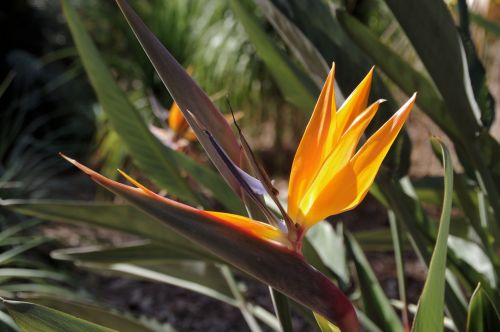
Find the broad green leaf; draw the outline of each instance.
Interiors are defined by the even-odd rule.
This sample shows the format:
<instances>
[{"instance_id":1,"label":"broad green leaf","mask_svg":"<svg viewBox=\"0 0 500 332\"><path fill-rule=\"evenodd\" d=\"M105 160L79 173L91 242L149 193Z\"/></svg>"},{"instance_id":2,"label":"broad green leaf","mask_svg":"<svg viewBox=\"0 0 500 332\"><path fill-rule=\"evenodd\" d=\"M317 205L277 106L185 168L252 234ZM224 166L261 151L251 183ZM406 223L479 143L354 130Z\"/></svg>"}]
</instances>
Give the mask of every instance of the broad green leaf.
<instances>
[{"instance_id":1,"label":"broad green leaf","mask_svg":"<svg viewBox=\"0 0 500 332\"><path fill-rule=\"evenodd\" d=\"M16 331L14 332L19 332L21 331L14 321L9 315L2 311L0 311L0 330L6 332L11 332Z\"/></svg>"},{"instance_id":2,"label":"broad green leaf","mask_svg":"<svg viewBox=\"0 0 500 332\"><path fill-rule=\"evenodd\" d=\"M37 279L44 279L61 282L71 283L73 280L69 276L59 272L40 269L14 268L8 268L0 268L0 282L4 282L11 279L30 279L28 280Z\"/></svg>"},{"instance_id":3,"label":"broad green leaf","mask_svg":"<svg viewBox=\"0 0 500 332\"><path fill-rule=\"evenodd\" d=\"M81 319L87 320L92 322L118 331L153 332L154 330L149 328L132 318L109 310L90 302L85 302L65 299L59 297L34 295L32 296L23 297L23 300L40 305L42 305L65 313L71 315L77 316Z\"/></svg>"},{"instance_id":4,"label":"broad green leaf","mask_svg":"<svg viewBox=\"0 0 500 332\"><path fill-rule=\"evenodd\" d=\"M403 2L395 0L385 0L414 47L444 99L449 109L453 111L455 123L464 137L473 138L478 128L478 124L474 114L466 87L469 83L464 81L464 61L459 36L447 7L443 1L423 0L411 0ZM436 26L441 27L436 30Z\"/></svg>"},{"instance_id":5,"label":"broad green leaf","mask_svg":"<svg viewBox=\"0 0 500 332\"><path fill-rule=\"evenodd\" d=\"M160 244L176 246L180 248L184 248L194 254L209 258L211 255L194 243L180 236L155 219L135 207L129 205L105 203L92 203L77 201L24 200L0 200L0 205L11 209L17 212L42 219L102 227L121 231L155 241Z\"/></svg>"},{"instance_id":6,"label":"broad green leaf","mask_svg":"<svg viewBox=\"0 0 500 332\"><path fill-rule=\"evenodd\" d=\"M200 203L199 197L188 187L187 183L179 173L182 168L196 181L211 191L215 198L230 210L237 212L244 211L243 205L217 173L199 164L187 156L164 145L151 133L137 109L131 104L126 95L117 85L95 46L82 25L77 15L67 1L63 1L63 8L75 42L85 68L99 100L104 110L108 116L114 128L128 148L133 158L144 171L158 184L173 194L192 203Z\"/></svg>"},{"instance_id":7,"label":"broad green leaf","mask_svg":"<svg viewBox=\"0 0 500 332\"><path fill-rule=\"evenodd\" d=\"M319 91L318 89L310 79L287 59L285 55L281 52L269 38L249 11L244 6L240 1L230 1L231 7L235 15L243 26L254 46L259 57L265 62L284 96L289 102L298 107L309 114L315 103L315 97Z\"/></svg>"},{"instance_id":8,"label":"broad green leaf","mask_svg":"<svg viewBox=\"0 0 500 332\"><path fill-rule=\"evenodd\" d=\"M354 238L346 231L345 235L348 248L351 256L356 268L359 284L361 290L364 307L364 311L371 320L376 323L378 327L384 331L402 331L402 326L398 317L385 294L360 247Z\"/></svg>"},{"instance_id":9,"label":"broad green leaf","mask_svg":"<svg viewBox=\"0 0 500 332\"><path fill-rule=\"evenodd\" d=\"M217 256L264 283L335 322L339 327L355 332L359 327L353 306L344 294L325 276L304 261L303 255L289 249L283 244L259 237L245 228L228 223L219 218L201 211L141 189L130 187L108 179L73 160L70 161L98 183L163 222L173 230L206 248Z\"/></svg>"},{"instance_id":10,"label":"broad green leaf","mask_svg":"<svg viewBox=\"0 0 500 332\"><path fill-rule=\"evenodd\" d=\"M417 91L418 95L416 102L428 116L446 132L446 134L452 137L457 137L458 133L444 103L443 99L436 90L432 82L428 80L425 76L415 69L387 46L380 42L374 33L355 18L343 10L337 10L337 18L342 25L344 29L349 35L366 53L377 65L392 80L408 95L410 95Z\"/></svg>"},{"instance_id":11,"label":"broad green leaf","mask_svg":"<svg viewBox=\"0 0 500 332\"><path fill-rule=\"evenodd\" d=\"M493 170L498 168L498 164L490 164L486 158L487 151L493 151L494 156L500 154L500 145L488 134L486 130L482 130L478 122L481 112L474 95L467 64L464 48L447 7L443 1L425 0L411 0L402 2L397 0L385 0L414 47L453 116L454 122L459 131L461 140L456 145L459 152L463 152L467 159L468 164L473 165L478 182L489 197L489 201L497 216L500 216L500 193L498 189L500 182L500 174ZM480 141L477 138L481 132L487 138Z\"/></svg>"},{"instance_id":12,"label":"broad green leaf","mask_svg":"<svg viewBox=\"0 0 500 332\"><path fill-rule=\"evenodd\" d=\"M325 265L333 271L341 283L348 286L350 274L347 266L346 255L346 250L342 234L335 231L332 226L327 222L320 222L308 231L307 237Z\"/></svg>"},{"instance_id":13,"label":"broad green leaf","mask_svg":"<svg viewBox=\"0 0 500 332\"><path fill-rule=\"evenodd\" d=\"M429 266L427 278L420 298L416 315L412 327L412 331L419 332L434 330L439 331L443 330L444 324L444 316L445 280L447 249L447 244L449 229L453 190L453 168L451 158L448 150L442 143L436 140L436 144L440 144L442 149L444 170L445 183L444 198L440 221L439 229L435 246Z\"/></svg>"},{"instance_id":14,"label":"broad green leaf","mask_svg":"<svg viewBox=\"0 0 500 332\"><path fill-rule=\"evenodd\" d=\"M467 332L479 332L500 331L500 317L499 312L493 301L483 289L479 282L470 300L467 321Z\"/></svg>"},{"instance_id":15,"label":"broad green leaf","mask_svg":"<svg viewBox=\"0 0 500 332\"><path fill-rule=\"evenodd\" d=\"M70 332L109 332L116 331L111 329L92 323L53 309L36 304L26 302L3 300L3 303L14 320L24 332L61 332L65 331Z\"/></svg>"}]
</instances>

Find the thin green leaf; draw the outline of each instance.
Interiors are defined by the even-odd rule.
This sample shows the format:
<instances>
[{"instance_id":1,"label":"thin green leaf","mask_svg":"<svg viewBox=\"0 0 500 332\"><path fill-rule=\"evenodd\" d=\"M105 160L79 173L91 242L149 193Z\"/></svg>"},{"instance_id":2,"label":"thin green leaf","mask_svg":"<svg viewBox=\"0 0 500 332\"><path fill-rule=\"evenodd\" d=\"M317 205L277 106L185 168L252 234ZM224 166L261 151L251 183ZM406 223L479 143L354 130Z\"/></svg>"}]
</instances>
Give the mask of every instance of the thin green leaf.
<instances>
[{"instance_id":1,"label":"thin green leaf","mask_svg":"<svg viewBox=\"0 0 500 332\"><path fill-rule=\"evenodd\" d=\"M182 260L195 260L201 258L195 254L191 253L187 250L176 246L167 246L146 242L148 241L140 241L138 242L125 244L111 247L107 246L101 246L83 247L67 249L60 249L51 252L51 256L56 259L87 262L92 263L108 264L113 263L155 263Z\"/></svg>"},{"instance_id":2,"label":"thin green leaf","mask_svg":"<svg viewBox=\"0 0 500 332\"><path fill-rule=\"evenodd\" d=\"M406 332L410 327L408 311L408 303L406 293L406 288L405 275L403 255L404 253L402 238L403 233L402 232L401 226L395 216L393 211L389 210L388 215L394 247L394 253L396 265L397 272L398 286L399 296L403 304L403 308L401 312L402 322Z\"/></svg>"},{"instance_id":3,"label":"thin green leaf","mask_svg":"<svg viewBox=\"0 0 500 332\"><path fill-rule=\"evenodd\" d=\"M29 240L20 245L5 251L0 254L0 266L9 263L10 260L14 258L20 254L24 252L40 245L43 243L48 241L47 239L43 238L36 238Z\"/></svg>"},{"instance_id":4,"label":"thin green leaf","mask_svg":"<svg viewBox=\"0 0 500 332\"><path fill-rule=\"evenodd\" d=\"M479 283L472 296L469 305L469 309L467 319L467 332L481 332L500 331L500 317L499 312L494 303Z\"/></svg>"},{"instance_id":5,"label":"thin green leaf","mask_svg":"<svg viewBox=\"0 0 500 332\"><path fill-rule=\"evenodd\" d=\"M22 330L26 332L60 332L64 331L79 332L109 332L116 331L78 318L59 311L36 304L26 302L3 300L3 303L6 307L9 313Z\"/></svg>"},{"instance_id":6,"label":"thin green leaf","mask_svg":"<svg viewBox=\"0 0 500 332\"><path fill-rule=\"evenodd\" d=\"M71 300L53 296L34 295L32 296L24 296L23 300L40 305L42 305L65 313L71 315L77 316L81 319L87 320L105 327L119 331L150 332L154 331L132 318L106 309L93 303Z\"/></svg>"},{"instance_id":7,"label":"thin green leaf","mask_svg":"<svg viewBox=\"0 0 500 332\"><path fill-rule=\"evenodd\" d=\"M291 319L290 307L288 299L286 296L277 291L272 288L269 288L274 309L277 317L280 323L280 327L282 332L293 332L292 320Z\"/></svg>"},{"instance_id":8,"label":"thin green leaf","mask_svg":"<svg viewBox=\"0 0 500 332\"><path fill-rule=\"evenodd\" d=\"M318 254L325 265L333 271L341 283L345 285L349 284L350 275L346 259L346 250L342 233L342 231L337 232L333 229L332 225L327 222L320 222L308 231L306 235L311 244Z\"/></svg>"},{"instance_id":9,"label":"thin green leaf","mask_svg":"<svg viewBox=\"0 0 500 332\"><path fill-rule=\"evenodd\" d=\"M2 311L0 311L0 330L7 332L16 331L14 332L19 332L21 331L14 321L9 315Z\"/></svg>"},{"instance_id":10,"label":"thin green leaf","mask_svg":"<svg viewBox=\"0 0 500 332\"><path fill-rule=\"evenodd\" d=\"M347 245L351 256L356 268L364 306L364 311L371 320L376 323L378 327L385 331L390 331L399 332L403 330L399 318L390 303L378 281L365 256L360 247L354 238L350 233L346 232L345 235Z\"/></svg>"},{"instance_id":11,"label":"thin green leaf","mask_svg":"<svg viewBox=\"0 0 500 332\"><path fill-rule=\"evenodd\" d=\"M478 14L472 13L470 13L470 17L472 22L481 27L486 31L496 36L500 36L500 24L496 21L490 20Z\"/></svg>"},{"instance_id":12,"label":"thin green leaf","mask_svg":"<svg viewBox=\"0 0 500 332\"><path fill-rule=\"evenodd\" d=\"M434 250L429 266L428 275L420 298L416 315L412 327L412 331L421 332L432 330L441 331L444 326L444 308L445 286L445 280L447 249L447 244L449 229L453 190L453 168L451 158L448 150L440 141L434 140L433 144L440 144L442 149L444 170L445 183L444 198L436 244Z\"/></svg>"},{"instance_id":13,"label":"thin green leaf","mask_svg":"<svg viewBox=\"0 0 500 332\"><path fill-rule=\"evenodd\" d=\"M119 263L101 264L81 261L78 265L100 272L105 271L112 272L117 275L138 278L146 280L170 284L179 287L190 290L232 305L237 307L237 304L221 273L220 269L213 264L204 262L183 261L171 262L165 262L157 264L135 264Z\"/></svg>"}]
</instances>

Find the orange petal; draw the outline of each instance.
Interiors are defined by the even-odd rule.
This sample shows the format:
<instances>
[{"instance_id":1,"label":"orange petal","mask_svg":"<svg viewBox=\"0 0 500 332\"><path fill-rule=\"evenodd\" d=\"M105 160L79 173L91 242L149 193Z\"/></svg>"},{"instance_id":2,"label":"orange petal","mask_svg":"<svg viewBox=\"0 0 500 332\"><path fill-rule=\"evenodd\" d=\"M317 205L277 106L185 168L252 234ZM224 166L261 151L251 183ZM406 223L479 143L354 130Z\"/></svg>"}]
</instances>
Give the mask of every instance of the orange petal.
<instances>
[{"instance_id":1,"label":"orange petal","mask_svg":"<svg viewBox=\"0 0 500 332\"><path fill-rule=\"evenodd\" d=\"M352 159L351 162L353 170L357 175L358 192L367 191L373 182L382 162L404 124L411 110L416 98L416 93L381 127L381 128L369 138Z\"/></svg>"},{"instance_id":2,"label":"orange petal","mask_svg":"<svg viewBox=\"0 0 500 332\"><path fill-rule=\"evenodd\" d=\"M349 128L341 138L337 145L322 166L316 177L306 193L302 198L300 205L300 215L298 220L304 228L308 228L314 223L323 219L330 215L337 214L342 207L330 203L323 206L316 203L319 197L324 196L335 197L342 194L344 187L334 187L332 184L341 171L350 161L355 151L361 137L376 113L383 100L378 100L369 107L354 120ZM331 194L337 192L335 196Z\"/></svg>"},{"instance_id":3,"label":"orange petal","mask_svg":"<svg viewBox=\"0 0 500 332\"><path fill-rule=\"evenodd\" d=\"M176 102L174 101L169 111L168 122L169 127L177 134L179 135L183 135L185 131L189 128L188 124L183 115L182 112Z\"/></svg>"},{"instance_id":4,"label":"orange petal","mask_svg":"<svg viewBox=\"0 0 500 332\"><path fill-rule=\"evenodd\" d=\"M404 124L415 101L415 94L373 135L372 135L344 168L336 175L317 199L307 213L307 221L313 221L322 219L329 215L341 213L356 207L364 198L373 182L382 162L394 141Z\"/></svg>"},{"instance_id":5,"label":"orange petal","mask_svg":"<svg viewBox=\"0 0 500 332\"><path fill-rule=\"evenodd\" d=\"M288 211L293 220L297 214L299 201L310 185L322 164L332 149L335 129L336 107L335 103L334 80L335 65L333 64L322 90L310 120L296 152L292 166L289 185L288 196Z\"/></svg>"},{"instance_id":6,"label":"orange petal","mask_svg":"<svg viewBox=\"0 0 500 332\"><path fill-rule=\"evenodd\" d=\"M334 140L336 143L349 127L357 116L367 107L368 100L370 92L372 79L373 75L374 67L372 68L361 82L345 101L339 109L337 113L337 128Z\"/></svg>"},{"instance_id":7,"label":"orange petal","mask_svg":"<svg viewBox=\"0 0 500 332\"><path fill-rule=\"evenodd\" d=\"M237 227L237 228L244 229L251 232L255 236L265 239L282 243L289 245L288 240L284 234L277 228L265 223L260 222L243 216L227 213L210 211L205 211L205 212Z\"/></svg>"}]
</instances>

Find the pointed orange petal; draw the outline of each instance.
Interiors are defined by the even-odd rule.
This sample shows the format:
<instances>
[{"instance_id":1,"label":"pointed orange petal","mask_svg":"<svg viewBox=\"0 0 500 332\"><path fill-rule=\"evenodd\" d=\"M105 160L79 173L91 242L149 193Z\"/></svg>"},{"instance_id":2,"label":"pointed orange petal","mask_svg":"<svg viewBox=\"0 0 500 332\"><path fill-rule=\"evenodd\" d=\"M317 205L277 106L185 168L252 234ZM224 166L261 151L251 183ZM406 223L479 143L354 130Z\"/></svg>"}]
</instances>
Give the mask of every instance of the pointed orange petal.
<instances>
[{"instance_id":1,"label":"pointed orange petal","mask_svg":"<svg viewBox=\"0 0 500 332\"><path fill-rule=\"evenodd\" d=\"M268 224L264 223L242 216L228 213L209 211L204 211L207 213L220 219L237 227L251 232L255 236L265 239L289 245L288 240L284 235L279 229Z\"/></svg>"},{"instance_id":2,"label":"pointed orange petal","mask_svg":"<svg viewBox=\"0 0 500 332\"><path fill-rule=\"evenodd\" d=\"M337 128L334 140L336 143L349 127L357 116L367 107L368 100L370 92L374 68L373 66L365 77L361 82L345 101L339 109L337 113Z\"/></svg>"},{"instance_id":3,"label":"pointed orange petal","mask_svg":"<svg viewBox=\"0 0 500 332\"><path fill-rule=\"evenodd\" d=\"M335 129L335 124L336 110L334 88L334 81L335 65L333 64L330 72L324 85L312 115L295 155L291 170L288 195L288 212L293 220L298 211L298 203L319 170L321 165L329 154L333 147L333 140Z\"/></svg>"},{"instance_id":4,"label":"pointed orange petal","mask_svg":"<svg viewBox=\"0 0 500 332\"><path fill-rule=\"evenodd\" d=\"M329 215L341 213L356 207L364 198L373 182L382 162L405 122L414 103L415 99L415 95L413 95L376 133L372 135L344 168L331 180L306 213L307 215L306 222L313 222Z\"/></svg>"},{"instance_id":5,"label":"pointed orange petal","mask_svg":"<svg viewBox=\"0 0 500 332\"><path fill-rule=\"evenodd\" d=\"M351 163L353 170L357 176L357 184L358 192L366 192L373 182L382 162L404 124L411 110L416 98L416 93L379 129L369 138L352 159Z\"/></svg>"},{"instance_id":6,"label":"pointed orange petal","mask_svg":"<svg viewBox=\"0 0 500 332\"><path fill-rule=\"evenodd\" d=\"M345 189L345 186L335 186L336 178L342 175L342 170L350 161L355 151L361 137L376 113L383 100L378 100L369 107L355 119L349 128L342 137L335 148L322 166L317 176L300 202L300 214L299 221L305 229L317 222L331 215L336 214L344 208L335 202L342 202L336 198L341 195ZM319 199L322 197L329 197L332 201L326 201Z\"/></svg>"}]
</instances>

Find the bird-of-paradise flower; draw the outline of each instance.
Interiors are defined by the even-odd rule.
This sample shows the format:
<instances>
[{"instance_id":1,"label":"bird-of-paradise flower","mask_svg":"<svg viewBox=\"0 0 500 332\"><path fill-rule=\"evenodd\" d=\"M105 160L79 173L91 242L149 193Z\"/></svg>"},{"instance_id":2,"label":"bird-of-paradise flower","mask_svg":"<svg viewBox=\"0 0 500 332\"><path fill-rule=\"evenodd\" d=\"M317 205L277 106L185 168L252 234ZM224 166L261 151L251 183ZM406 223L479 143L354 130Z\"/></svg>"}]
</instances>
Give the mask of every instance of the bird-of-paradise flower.
<instances>
[{"instance_id":1,"label":"bird-of-paradise flower","mask_svg":"<svg viewBox=\"0 0 500 332\"><path fill-rule=\"evenodd\" d=\"M301 247L304 231L324 218L353 208L359 204L368 191L384 158L405 122L415 100L415 94L380 128L357 149L363 133L374 116L382 100L377 101L367 107L373 68L337 111L334 92L334 76L335 66L332 67L298 148L293 162L288 193L288 209L286 213L280 206L283 220L277 217L278 223L272 224L230 213L199 210L158 195L122 172L125 177L138 188L134 189L112 181L69 158L64 157L89 175L97 182L120 195L156 217L165 219L172 228L207 247L217 255L259 279L325 316L347 330L354 331L358 330L357 319L351 304L338 288L302 260ZM254 190L258 198L264 191L258 189L260 182L233 164L212 136L208 133L223 161L229 164L236 177L250 193ZM278 277L280 267L275 264L298 270L292 275ZM205 222L188 223L189 218L201 219ZM306 284L314 281L320 285Z\"/></svg>"}]
</instances>

